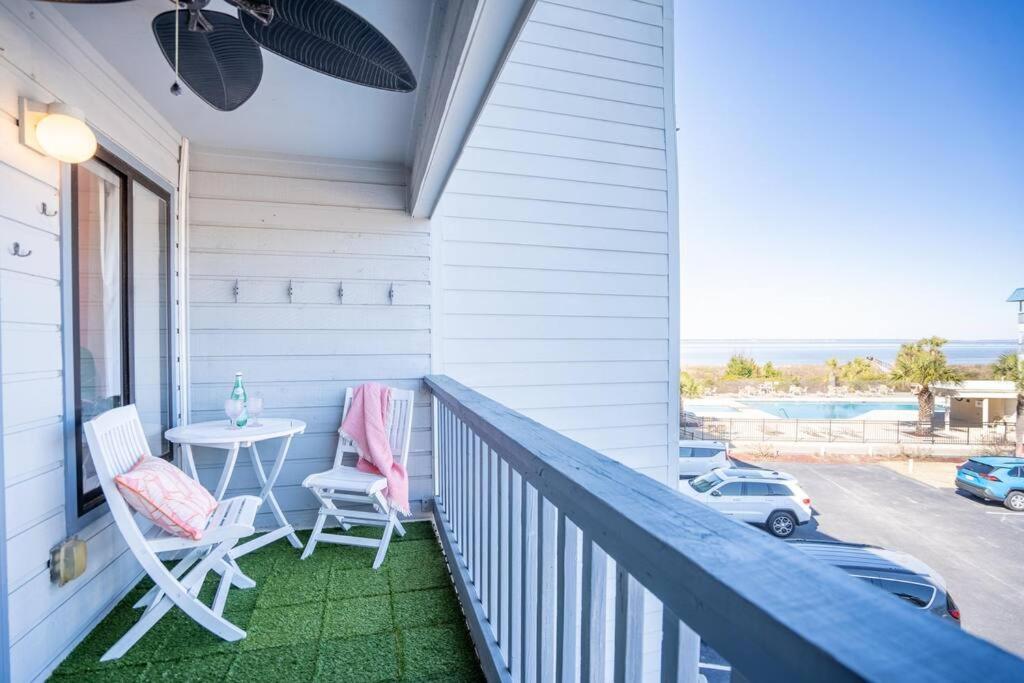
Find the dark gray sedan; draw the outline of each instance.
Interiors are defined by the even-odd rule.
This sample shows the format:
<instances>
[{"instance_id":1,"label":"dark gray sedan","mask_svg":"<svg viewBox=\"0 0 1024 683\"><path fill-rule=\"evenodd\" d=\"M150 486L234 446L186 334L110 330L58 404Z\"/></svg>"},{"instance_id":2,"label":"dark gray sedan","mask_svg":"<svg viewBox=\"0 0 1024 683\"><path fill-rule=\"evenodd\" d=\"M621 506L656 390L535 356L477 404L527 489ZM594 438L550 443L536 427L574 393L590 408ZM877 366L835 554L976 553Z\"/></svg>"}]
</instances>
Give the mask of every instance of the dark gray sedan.
<instances>
[{"instance_id":1,"label":"dark gray sedan","mask_svg":"<svg viewBox=\"0 0 1024 683\"><path fill-rule=\"evenodd\" d=\"M850 575L888 592L913 606L960 625L960 612L951 595L947 592L945 583L941 576L921 561L906 553L889 550L870 545L830 541L796 539L786 541L815 558L841 569Z\"/></svg>"}]
</instances>

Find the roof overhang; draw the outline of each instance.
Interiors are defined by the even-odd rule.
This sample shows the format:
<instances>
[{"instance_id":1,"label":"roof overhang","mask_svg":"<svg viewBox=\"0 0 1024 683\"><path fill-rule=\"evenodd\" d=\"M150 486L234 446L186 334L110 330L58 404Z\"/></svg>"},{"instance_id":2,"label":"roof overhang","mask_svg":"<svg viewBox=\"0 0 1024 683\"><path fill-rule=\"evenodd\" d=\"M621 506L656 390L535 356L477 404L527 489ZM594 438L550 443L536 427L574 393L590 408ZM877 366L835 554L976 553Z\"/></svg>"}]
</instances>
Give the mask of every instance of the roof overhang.
<instances>
[{"instance_id":1,"label":"roof overhang","mask_svg":"<svg viewBox=\"0 0 1024 683\"><path fill-rule=\"evenodd\" d=\"M450 0L444 21L438 28L440 35L431 38L431 44L442 46L442 51L434 57L433 81L430 86L430 96L420 130L411 172L409 206L413 216L427 218L433 213L451 173L496 80L536 0Z\"/></svg>"},{"instance_id":2,"label":"roof overhang","mask_svg":"<svg viewBox=\"0 0 1024 683\"><path fill-rule=\"evenodd\" d=\"M972 399L984 399L988 398L1005 399L1014 399L1018 396L1014 383L1010 381L988 380L973 380L957 385L945 383L936 384L932 388L935 395L953 398Z\"/></svg>"}]
</instances>

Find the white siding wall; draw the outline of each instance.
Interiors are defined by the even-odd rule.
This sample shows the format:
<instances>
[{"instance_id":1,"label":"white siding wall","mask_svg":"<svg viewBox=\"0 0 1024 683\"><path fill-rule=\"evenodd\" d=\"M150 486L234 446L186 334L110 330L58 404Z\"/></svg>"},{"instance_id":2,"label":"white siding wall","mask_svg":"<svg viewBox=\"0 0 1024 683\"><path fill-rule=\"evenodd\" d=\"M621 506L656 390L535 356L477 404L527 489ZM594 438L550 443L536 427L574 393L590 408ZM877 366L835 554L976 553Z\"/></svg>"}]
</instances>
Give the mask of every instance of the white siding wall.
<instances>
[{"instance_id":1,"label":"white siding wall","mask_svg":"<svg viewBox=\"0 0 1024 683\"><path fill-rule=\"evenodd\" d=\"M7 542L11 675L13 681L26 681L45 673L112 605L138 578L140 570L106 515L79 533L88 544L88 573L59 589L49 581L48 550L66 536L66 516L75 512L64 510L65 484L63 430L60 215L46 218L39 211L40 202L59 211L60 169L58 163L17 144L17 96L24 95L46 102L59 99L83 108L91 125L168 179L176 179L178 134L137 95L50 7L25 0L0 0L0 30L4 50L0 54L0 265L0 331L2 335L4 495L7 521ZM29 258L15 258L8 252L14 240L33 252Z\"/></svg>"},{"instance_id":2,"label":"white siding wall","mask_svg":"<svg viewBox=\"0 0 1024 683\"><path fill-rule=\"evenodd\" d=\"M440 294L436 368L588 446L672 486L677 476L679 319L678 239L672 74L671 3L624 0L542 0L536 4L485 105L442 198L435 220L441 236L437 266ZM643 680L658 680L661 606L647 593L644 619ZM606 671L611 677L614 627L609 618ZM609 568L608 615L614 614L614 567Z\"/></svg>"},{"instance_id":3,"label":"white siding wall","mask_svg":"<svg viewBox=\"0 0 1024 683\"><path fill-rule=\"evenodd\" d=\"M243 371L249 393L263 392L268 416L294 417L308 422L307 432L295 440L275 492L293 524L311 527L315 500L300 484L307 474L329 468L336 444L345 388L367 381L378 381L397 387L419 390L409 464L412 499L423 499L433 494L429 400L421 381L430 368L430 223L406 215L407 171L402 168L193 150L190 174L190 218L191 416L194 421L220 419L235 371ZM206 452L198 459L205 482L215 483L222 462L215 452ZM256 482L250 466L240 459L232 491L255 491ZM271 463L276 451L268 447L261 454ZM237 304L232 292L236 279L240 287ZM343 304L338 298L339 285L345 287ZM266 525L272 519L265 515L257 521ZM291 303L288 297L289 282L294 289ZM394 302L387 295L393 285Z\"/></svg>"},{"instance_id":4,"label":"white siding wall","mask_svg":"<svg viewBox=\"0 0 1024 683\"><path fill-rule=\"evenodd\" d=\"M447 374L605 454L663 481L673 476L671 452L677 431L678 288L676 275L678 233L674 207L674 156L670 82L664 25L671 26L659 3L628 0L542 0L536 5L495 86L449 182L440 207L442 302L440 361Z\"/></svg>"}]
</instances>

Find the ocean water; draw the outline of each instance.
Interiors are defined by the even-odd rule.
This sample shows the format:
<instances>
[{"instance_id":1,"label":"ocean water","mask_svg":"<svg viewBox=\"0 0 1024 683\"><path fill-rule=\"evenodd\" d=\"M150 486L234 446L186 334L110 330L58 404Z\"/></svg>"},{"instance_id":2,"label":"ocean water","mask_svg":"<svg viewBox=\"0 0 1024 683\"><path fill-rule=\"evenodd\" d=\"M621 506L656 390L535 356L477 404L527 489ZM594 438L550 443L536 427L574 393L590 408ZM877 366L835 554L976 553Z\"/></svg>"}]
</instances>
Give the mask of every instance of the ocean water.
<instances>
[{"instance_id":1,"label":"ocean water","mask_svg":"<svg viewBox=\"0 0 1024 683\"><path fill-rule=\"evenodd\" d=\"M760 363L770 361L776 365L802 365L821 364L833 357L844 363L857 356L865 357L870 356L885 362L893 362L901 344L909 340L747 340L683 340L681 344L681 358L683 366L706 365L724 365L733 354L740 353L751 357ZM1002 353L1016 351L1016 340L951 340L943 349L952 364L986 364L994 362Z\"/></svg>"}]
</instances>

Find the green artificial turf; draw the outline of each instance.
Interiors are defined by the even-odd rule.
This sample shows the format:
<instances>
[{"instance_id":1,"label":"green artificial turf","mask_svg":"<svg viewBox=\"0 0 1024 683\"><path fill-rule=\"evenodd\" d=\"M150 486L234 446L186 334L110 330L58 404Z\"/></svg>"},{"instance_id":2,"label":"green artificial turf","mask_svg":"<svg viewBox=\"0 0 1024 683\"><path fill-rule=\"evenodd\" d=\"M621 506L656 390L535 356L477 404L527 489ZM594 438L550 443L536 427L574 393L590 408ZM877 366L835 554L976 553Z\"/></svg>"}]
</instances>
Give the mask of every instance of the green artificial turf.
<instances>
[{"instance_id":1,"label":"green artificial turf","mask_svg":"<svg viewBox=\"0 0 1024 683\"><path fill-rule=\"evenodd\" d=\"M254 589L230 591L224 615L248 633L246 639L233 643L224 642L193 622L175 607L119 661L100 663L100 656L129 629L142 612L130 607L153 584L145 578L56 669L51 681L225 681L249 683L303 681L477 681L483 679L440 548L429 522L406 524L407 536L393 539L384 565L376 572L371 569L375 550L321 543L307 561L283 539L239 559L239 566L258 583ZM209 575L200 596L210 605L217 576ZM353 528L355 534L369 536L381 534L376 527Z\"/></svg>"}]
</instances>

